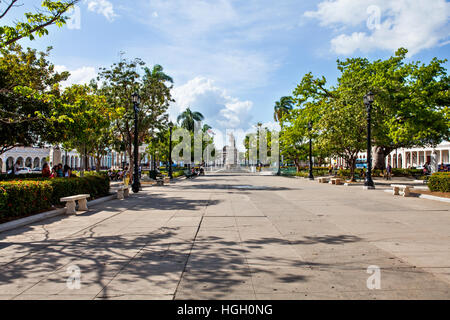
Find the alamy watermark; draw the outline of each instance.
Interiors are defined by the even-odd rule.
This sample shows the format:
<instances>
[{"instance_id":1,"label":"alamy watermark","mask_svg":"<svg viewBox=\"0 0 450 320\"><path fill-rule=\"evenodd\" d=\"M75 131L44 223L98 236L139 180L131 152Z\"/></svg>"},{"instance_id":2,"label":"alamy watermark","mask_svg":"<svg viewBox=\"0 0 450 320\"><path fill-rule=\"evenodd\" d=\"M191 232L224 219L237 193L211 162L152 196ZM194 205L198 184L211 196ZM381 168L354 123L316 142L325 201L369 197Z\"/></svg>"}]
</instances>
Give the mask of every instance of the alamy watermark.
<instances>
[{"instance_id":1,"label":"alamy watermark","mask_svg":"<svg viewBox=\"0 0 450 320\"><path fill-rule=\"evenodd\" d=\"M66 273L70 275L69 276L66 281L67 288L71 290L79 290L81 287L81 269L76 265L72 265L68 267Z\"/></svg>"},{"instance_id":2,"label":"alamy watermark","mask_svg":"<svg viewBox=\"0 0 450 320\"><path fill-rule=\"evenodd\" d=\"M371 274L367 280L367 288L370 290L380 290L381 288L381 270L380 266L372 265L367 268L367 273Z\"/></svg>"},{"instance_id":3,"label":"alamy watermark","mask_svg":"<svg viewBox=\"0 0 450 320\"><path fill-rule=\"evenodd\" d=\"M81 29L81 10L79 6L76 5L68 11L67 14L68 20L67 18L66 24L68 28L69 29L73 30L77 30Z\"/></svg>"},{"instance_id":4,"label":"alamy watermark","mask_svg":"<svg viewBox=\"0 0 450 320\"><path fill-rule=\"evenodd\" d=\"M380 6L372 5L367 8L367 13L369 16L366 24L368 29L371 30L377 30L381 28L381 10Z\"/></svg>"}]
</instances>

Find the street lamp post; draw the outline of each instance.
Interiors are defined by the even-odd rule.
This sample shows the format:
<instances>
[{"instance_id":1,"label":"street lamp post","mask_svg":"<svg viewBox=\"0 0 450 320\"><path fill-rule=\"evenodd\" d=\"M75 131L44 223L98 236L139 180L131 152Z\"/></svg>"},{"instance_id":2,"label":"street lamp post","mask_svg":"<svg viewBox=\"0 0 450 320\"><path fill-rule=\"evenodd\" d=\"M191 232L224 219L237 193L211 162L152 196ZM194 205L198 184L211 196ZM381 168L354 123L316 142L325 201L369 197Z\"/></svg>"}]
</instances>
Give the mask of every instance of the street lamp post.
<instances>
[{"instance_id":1,"label":"street lamp post","mask_svg":"<svg viewBox=\"0 0 450 320\"><path fill-rule=\"evenodd\" d=\"M139 151L138 140L138 117L140 98L138 94L133 92L132 96L132 100L134 105L134 117L135 115L134 124L134 177L132 187L132 189L134 193L138 193L140 188L139 177L139 170L138 155Z\"/></svg>"},{"instance_id":2,"label":"street lamp post","mask_svg":"<svg viewBox=\"0 0 450 320\"><path fill-rule=\"evenodd\" d=\"M364 185L366 189L374 189L375 187L374 183L372 179L372 170L371 137L371 117L372 105L374 101L374 95L370 90L369 93L364 96L364 103L366 107L367 111L367 173L365 181L365 185Z\"/></svg>"},{"instance_id":3,"label":"street lamp post","mask_svg":"<svg viewBox=\"0 0 450 320\"><path fill-rule=\"evenodd\" d=\"M311 120L308 124L308 129L310 137L309 142L309 178L310 180L314 180L313 172L313 168L312 151L312 140L311 135L312 127L312 123Z\"/></svg>"},{"instance_id":4,"label":"street lamp post","mask_svg":"<svg viewBox=\"0 0 450 320\"><path fill-rule=\"evenodd\" d=\"M171 179L173 179L172 162L172 138L173 124L171 121L169 124L169 132L170 130L169 141L169 177Z\"/></svg>"},{"instance_id":5,"label":"street lamp post","mask_svg":"<svg viewBox=\"0 0 450 320\"><path fill-rule=\"evenodd\" d=\"M278 167L277 176L281 176L281 153L280 142L280 138L278 138Z\"/></svg>"}]
</instances>

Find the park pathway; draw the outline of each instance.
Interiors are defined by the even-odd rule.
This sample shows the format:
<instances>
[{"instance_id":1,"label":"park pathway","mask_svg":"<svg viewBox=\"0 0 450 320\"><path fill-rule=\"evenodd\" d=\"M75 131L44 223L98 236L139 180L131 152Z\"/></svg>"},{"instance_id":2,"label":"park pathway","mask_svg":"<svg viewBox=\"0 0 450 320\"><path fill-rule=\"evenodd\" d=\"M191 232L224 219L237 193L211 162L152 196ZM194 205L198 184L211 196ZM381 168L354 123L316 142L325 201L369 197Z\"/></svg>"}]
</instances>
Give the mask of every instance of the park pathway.
<instances>
[{"instance_id":1,"label":"park pathway","mask_svg":"<svg viewBox=\"0 0 450 320\"><path fill-rule=\"evenodd\" d=\"M305 180L280 177L221 173L177 182L171 186L146 188L140 193L124 201L115 200L94 207L87 213L75 216L55 218L0 234L0 299L415 299L450 299L450 212L448 204L424 199L395 197L380 190L364 191L359 187L331 186ZM381 271L381 290L368 290L367 283L369 266L378 266ZM73 288L79 274L80 288Z\"/></svg>"}]
</instances>

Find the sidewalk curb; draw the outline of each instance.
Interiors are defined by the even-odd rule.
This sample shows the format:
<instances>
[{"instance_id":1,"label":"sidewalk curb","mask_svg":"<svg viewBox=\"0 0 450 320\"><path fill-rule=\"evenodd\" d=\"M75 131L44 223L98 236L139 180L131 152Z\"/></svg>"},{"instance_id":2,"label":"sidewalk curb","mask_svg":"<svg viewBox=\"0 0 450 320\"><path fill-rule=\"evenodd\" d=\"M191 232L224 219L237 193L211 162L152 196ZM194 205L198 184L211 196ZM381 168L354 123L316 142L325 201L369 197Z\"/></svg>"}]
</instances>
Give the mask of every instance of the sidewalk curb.
<instances>
[{"instance_id":1,"label":"sidewalk curb","mask_svg":"<svg viewBox=\"0 0 450 320\"><path fill-rule=\"evenodd\" d=\"M12 221L6 223L0 224L0 233L18 228L53 217L65 214L66 209L64 208L53 210L38 214L23 218ZM88 202L88 206L94 206L111 200L116 199L116 195L111 195Z\"/></svg>"},{"instance_id":2,"label":"sidewalk curb","mask_svg":"<svg viewBox=\"0 0 450 320\"><path fill-rule=\"evenodd\" d=\"M428 195L423 194L418 197L424 199L439 201L442 202L450 203L450 198L446 198L440 197L429 195Z\"/></svg>"},{"instance_id":3,"label":"sidewalk curb","mask_svg":"<svg viewBox=\"0 0 450 320\"><path fill-rule=\"evenodd\" d=\"M446 198L429 195L422 194L416 198L424 199L438 201L448 203L450 203L450 198ZM391 193L392 195L392 191L393 190L389 189L382 190L387 193Z\"/></svg>"},{"instance_id":4,"label":"sidewalk curb","mask_svg":"<svg viewBox=\"0 0 450 320\"><path fill-rule=\"evenodd\" d=\"M37 222L53 217L60 215L65 214L65 208L61 208L61 209L54 210L27 217L16 220L1 224L0 227L0 233L18 228Z\"/></svg>"}]
</instances>

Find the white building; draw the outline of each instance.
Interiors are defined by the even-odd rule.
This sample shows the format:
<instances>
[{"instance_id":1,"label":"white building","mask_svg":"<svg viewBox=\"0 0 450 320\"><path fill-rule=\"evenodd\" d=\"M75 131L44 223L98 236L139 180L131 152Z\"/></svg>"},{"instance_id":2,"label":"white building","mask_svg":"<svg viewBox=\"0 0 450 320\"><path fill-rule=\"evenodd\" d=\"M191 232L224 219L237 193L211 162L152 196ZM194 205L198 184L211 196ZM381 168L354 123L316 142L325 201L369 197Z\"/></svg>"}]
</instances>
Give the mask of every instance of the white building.
<instances>
[{"instance_id":1,"label":"white building","mask_svg":"<svg viewBox=\"0 0 450 320\"><path fill-rule=\"evenodd\" d=\"M59 164L66 164L66 156L67 158L67 164L72 168L78 170L84 168L84 157L74 150L70 151L67 151L51 147L44 148L30 147L16 147L0 155L0 173L5 173L12 169L15 163L18 163L20 167L35 168L42 168L45 163L47 163L51 166ZM123 153L112 151L102 158L101 165L101 169L120 168L128 164L129 164L129 158ZM89 156L88 159L88 168L95 168L96 162L94 158ZM148 161L146 158L142 161Z\"/></svg>"},{"instance_id":2,"label":"white building","mask_svg":"<svg viewBox=\"0 0 450 320\"><path fill-rule=\"evenodd\" d=\"M437 171L440 164L450 164L450 141L445 141L435 147L421 148L400 148L390 153L386 158L386 165L389 164L394 168L400 168L404 169L421 167L425 164L430 164L433 172ZM336 159L332 159L332 164L346 167L346 161L340 157ZM358 161L363 162L367 162L367 152L358 153Z\"/></svg>"},{"instance_id":3,"label":"white building","mask_svg":"<svg viewBox=\"0 0 450 320\"><path fill-rule=\"evenodd\" d=\"M432 147L426 148L422 148L398 149L394 151L387 157L386 162L390 164L394 168L405 168L417 167L422 166L427 163L431 165L433 171L437 171L439 164L450 164L450 159L449 155L450 151L450 141L446 141L433 148Z\"/></svg>"},{"instance_id":4,"label":"white building","mask_svg":"<svg viewBox=\"0 0 450 320\"><path fill-rule=\"evenodd\" d=\"M49 162L50 148L44 148L22 147L16 147L0 155L0 172L4 173L13 168L14 164L17 163L22 167L35 168L41 168L45 163Z\"/></svg>"}]
</instances>

